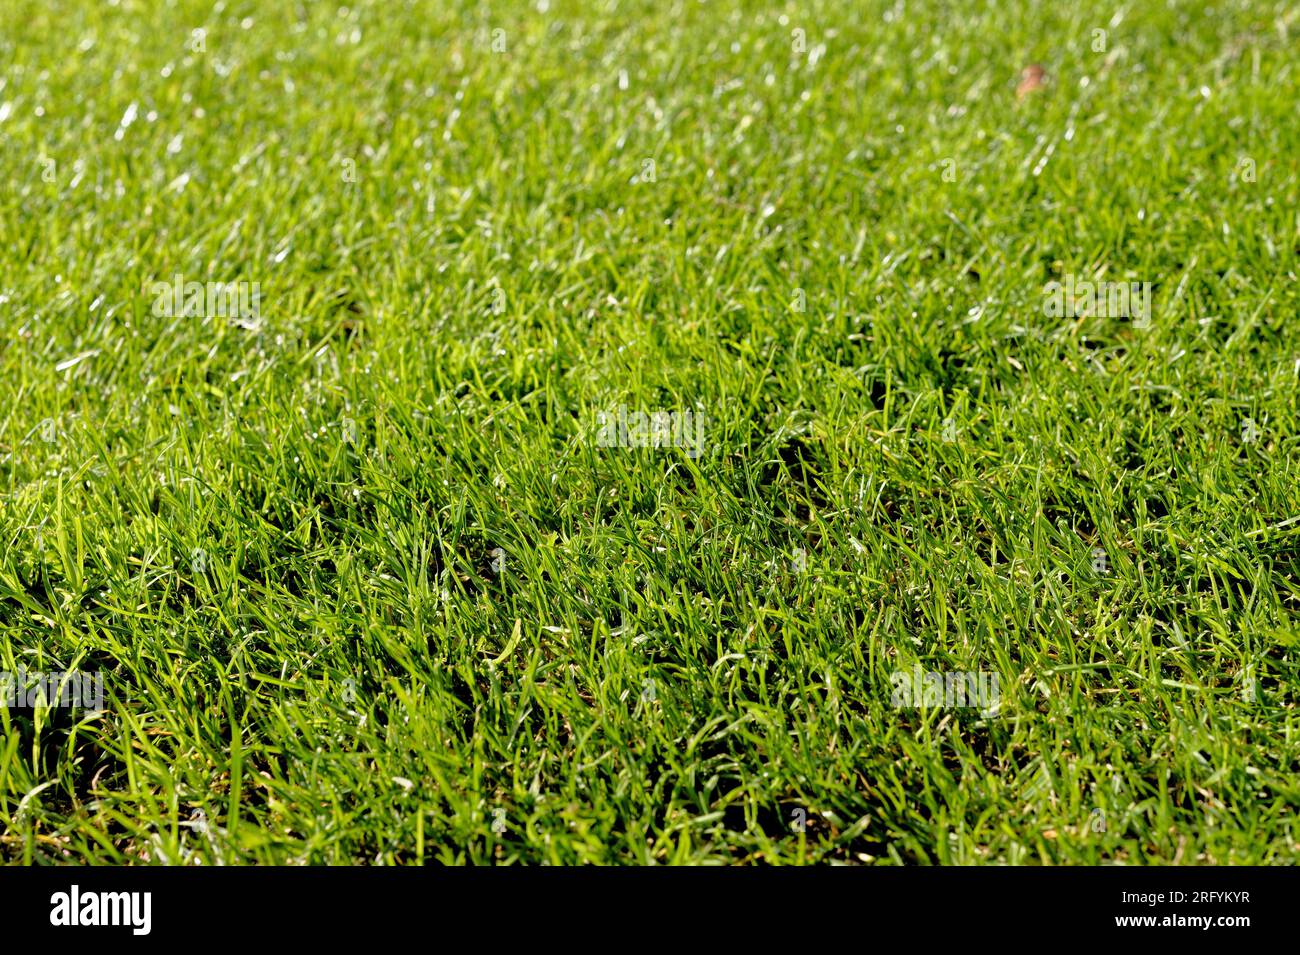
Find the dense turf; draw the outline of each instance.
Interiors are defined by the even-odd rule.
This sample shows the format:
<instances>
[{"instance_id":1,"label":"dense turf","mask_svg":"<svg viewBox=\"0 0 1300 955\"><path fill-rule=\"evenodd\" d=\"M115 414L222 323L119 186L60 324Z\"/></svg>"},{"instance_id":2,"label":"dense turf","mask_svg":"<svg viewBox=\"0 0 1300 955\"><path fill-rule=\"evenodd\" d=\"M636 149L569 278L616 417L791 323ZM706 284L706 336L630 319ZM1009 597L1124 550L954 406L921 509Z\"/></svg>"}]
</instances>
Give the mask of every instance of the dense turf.
<instances>
[{"instance_id":1,"label":"dense turf","mask_svg":"<svg viewBox=\"0 0 1300 955\"><path fill-rule=\"evenodd\" d=\"M1294 862L1300 854L1297 709L1300 511L1297 462L1300 14L1280 0L1172 3L728 2L301 3L0 1L0 629L0 669L101 671L105 710L0 709L0 859L38 862ZM1151 318L1046 315L1044 284L1064 278L1153 283ZM893 706L891 675L919 668L998 675L995 710ZM619 410L703 413L703 449L603 447L598 415ZM154 282L258 282L259 317L165 314L153 286ZM1032 62L1047 68L1042 86L1017 83Z\"/></svg>"}]
</instances>

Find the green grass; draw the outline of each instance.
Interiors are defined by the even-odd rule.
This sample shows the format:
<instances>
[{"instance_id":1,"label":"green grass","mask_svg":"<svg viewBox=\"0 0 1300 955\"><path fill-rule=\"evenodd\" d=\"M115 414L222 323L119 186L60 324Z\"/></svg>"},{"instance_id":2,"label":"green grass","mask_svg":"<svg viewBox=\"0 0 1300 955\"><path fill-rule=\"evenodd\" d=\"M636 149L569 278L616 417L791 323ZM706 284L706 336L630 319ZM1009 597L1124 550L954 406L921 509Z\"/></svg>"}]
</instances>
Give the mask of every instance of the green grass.
<instances>
[{"instance_id":1,"label":"green grass","mask_svg":"<svg viewBox=\"0 0 1300 955\"><path fill-rule=\"evenodd\" d=\"M0 21L0 670L96 670L106 678L106 710L0 709L0 860L36 863L1295 863L1300 856L1297 696L1300 504L1297 461L1300 13L1280 0L1169 3L725 2L300 3L2 0ZM1153 284L1150 328L1123 316L1048 317L1043 286L1065 275ZM619 409L703 412L705 452L599 446L596 414ZM891 674L913 669L997 673L998 710L893 707ZM259 282L260 321L155 313L153 282ZM1021 68L1044 65L1049 84L1018 98Z\"/></svg>"}]
</instances>

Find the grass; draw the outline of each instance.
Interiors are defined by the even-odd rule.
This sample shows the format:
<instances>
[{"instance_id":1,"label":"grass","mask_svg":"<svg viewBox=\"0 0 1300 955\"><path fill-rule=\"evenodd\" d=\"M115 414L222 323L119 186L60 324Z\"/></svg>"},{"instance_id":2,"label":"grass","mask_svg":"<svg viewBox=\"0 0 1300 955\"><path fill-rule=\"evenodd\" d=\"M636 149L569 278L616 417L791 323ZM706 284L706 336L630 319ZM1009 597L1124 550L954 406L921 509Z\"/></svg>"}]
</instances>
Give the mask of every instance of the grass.
<instances>
[{"instance_id":1,"label":"grass","mask_svg":"<svg viewBox=\"0 0 1300 955\"><path fill-rule=\"evenodd\" d=\"M0 670L101 672L105 709L0 708L0 860L28 863L1295 863L1300 855L1297 710L1300 502L1297 462L1300 14L1279 0L1040 4L812 0L802 3L303 3L4 0L0 29ZM601 446L597 415L620 409L703 414L703 450ZM1119 314L1047 315L1044 285L1065 277L1152 284L1150 323ZM996 709L894 706L892 675L912 670L996 674ZM258 282L255 320L157 307L155 282ZM1042 88L1015 92L1029 63L1046 67Z\"/></svg>"}]
</instances>

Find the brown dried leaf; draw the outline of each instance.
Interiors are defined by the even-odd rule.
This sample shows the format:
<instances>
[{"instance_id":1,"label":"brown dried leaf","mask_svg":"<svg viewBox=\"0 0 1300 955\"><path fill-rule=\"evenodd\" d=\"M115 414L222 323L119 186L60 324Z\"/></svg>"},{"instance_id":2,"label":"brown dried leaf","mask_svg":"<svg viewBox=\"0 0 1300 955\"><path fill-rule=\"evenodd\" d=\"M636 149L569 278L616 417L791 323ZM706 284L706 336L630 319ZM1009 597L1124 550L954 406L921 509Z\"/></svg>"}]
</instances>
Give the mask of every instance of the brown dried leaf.
<instances>
[{"instance_id":1,"label":"brown dried leaf","mask_svg":"<svg viewBox=\"0 0 1300 955\"><path fill-rule=\"evenodd\" d=\"M1044 67L1036 62L1025 67L1021 73L1021 78L1016 90L1017 99L1022 100L1033 91L1040 89L1047 84L1048 76Z\"/></svg>"}]
</instances>

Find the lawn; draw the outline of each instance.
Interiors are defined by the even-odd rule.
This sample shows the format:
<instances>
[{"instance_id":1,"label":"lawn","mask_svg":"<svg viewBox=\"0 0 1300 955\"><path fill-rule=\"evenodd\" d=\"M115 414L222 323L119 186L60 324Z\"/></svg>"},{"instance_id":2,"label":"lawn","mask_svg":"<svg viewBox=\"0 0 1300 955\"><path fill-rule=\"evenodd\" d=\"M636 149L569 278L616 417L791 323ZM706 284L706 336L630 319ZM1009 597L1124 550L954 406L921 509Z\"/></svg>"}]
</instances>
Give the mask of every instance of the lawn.
<instances>
[{"instance_id":1,"label":"lawn","mask_svg":"<svg viewBox=\"0 0 1300 955\"><path fill-rule=\"evenodd\" d=\"M1300 289L1300 9L1282 0L1030 4L931 0L378 2L0 0L0 672L84 675L81 706L27 697L0 709L0 860L13 863L1274 864L1300 861L1300 454Z\"/></svg>"}]
</instances>

